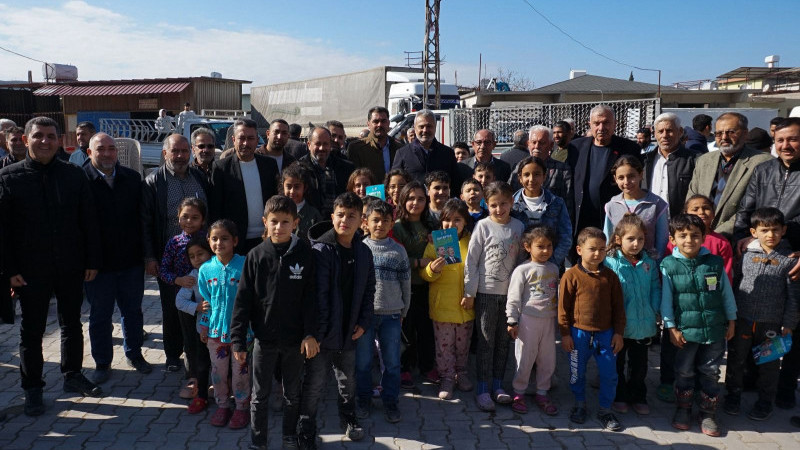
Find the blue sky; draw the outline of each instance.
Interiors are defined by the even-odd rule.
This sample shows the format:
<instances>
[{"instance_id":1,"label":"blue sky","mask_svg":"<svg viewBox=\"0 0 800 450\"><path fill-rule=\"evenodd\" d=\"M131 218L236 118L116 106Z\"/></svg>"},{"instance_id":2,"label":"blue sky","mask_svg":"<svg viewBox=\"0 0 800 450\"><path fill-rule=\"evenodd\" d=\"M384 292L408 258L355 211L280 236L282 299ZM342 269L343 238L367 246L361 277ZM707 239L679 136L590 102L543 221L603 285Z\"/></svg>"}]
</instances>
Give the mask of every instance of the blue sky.
<instances>
[{"instance_id":1,"label":"blue sky","mask_svg":"<svg viewBox=\"0 0 800 450\"><path fill-rule=\"evenodd\" d=\"M253 80L255 85L325 76L383 65L404 65L403 51L421 51L424 37L424 0L400 2L383 0L299 1L126 1L41 1L11 2L0 0L0 45L43 61L78 65L80 80L209 75L214 70L226 77ZM800 66L797 45L797 2L779 0L767 2L726 1L544 1L528 0L533 6L576 39L610 57L635 66L662 69L662 83L713 78L738 66L763 66L765 55L780 54L782 67ZM607 60L581 47L543 20L522 0L441 0L440 45L443 59L442 77L452 83L457 70L459 84L476 84L479 53L490 74L500 67L514 71L532 80L537 88L566 79L570 69L585 69L591 74L627 79L631 69ZM24 79L32 69L35 81L41 80L41 64L0 51L0 80ZM656 83L657 74L634 70L636 80Z\"/></svg>"}]
</instances>

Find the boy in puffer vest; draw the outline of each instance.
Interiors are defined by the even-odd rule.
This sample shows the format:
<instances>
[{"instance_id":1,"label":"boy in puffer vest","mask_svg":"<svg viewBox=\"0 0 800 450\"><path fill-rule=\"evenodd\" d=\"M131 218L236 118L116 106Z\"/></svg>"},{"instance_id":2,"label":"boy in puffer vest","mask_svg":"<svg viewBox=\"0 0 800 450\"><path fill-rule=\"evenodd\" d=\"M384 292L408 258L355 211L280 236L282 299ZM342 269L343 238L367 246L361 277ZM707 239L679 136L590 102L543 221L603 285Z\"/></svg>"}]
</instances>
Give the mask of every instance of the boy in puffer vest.
<instances>
[{"instance_id":1,"label":"boy in puffer vest","mask_svg":"<svg viewBox=\"0 0 800 450\"><path fill-rule=\"evenodd\" d=\"M678 348L675 360L675 390L677 406L671 425L678 430L689 430L696 378L700 385L700 417L701 431L708 436L720 436L721 432L716 420L719 386L720 364L724 355L727 341L733 336L736 318L736 304L731 285L725 273L723 258L712 254L702 246L705 236L705 226L700 217L683 213L672 218L669 223L670 240L675 247L672 254L661 261L662 285L662 296L661 311L665 329L669 330L670 340Z\"/></svg>"},{"instance_id":2,"label":"boy in puffer vest","mask_svg":"<svg viewBox=\"0 0 800 450\"><path fill-rule=\"evenodd\" d=\"M738 310L734 336L729 345L726 376L726 395L723 408L727 414L739 415L745 362L752 348L761 344L770 337L791 334L798 320L797 301L800 296L800 283L791 282L787 273L797 264L797 259L790 257L792 250L786 240L782 239L786 231L784 215L776 207L758 208L750 217L750 230L753 237L742 257L742 276L735 293ZM751 420L765 420L770 417L776 395L781 361L777 359L757 366L758 400L747 414Z\"/></svg>"}]
</instances>

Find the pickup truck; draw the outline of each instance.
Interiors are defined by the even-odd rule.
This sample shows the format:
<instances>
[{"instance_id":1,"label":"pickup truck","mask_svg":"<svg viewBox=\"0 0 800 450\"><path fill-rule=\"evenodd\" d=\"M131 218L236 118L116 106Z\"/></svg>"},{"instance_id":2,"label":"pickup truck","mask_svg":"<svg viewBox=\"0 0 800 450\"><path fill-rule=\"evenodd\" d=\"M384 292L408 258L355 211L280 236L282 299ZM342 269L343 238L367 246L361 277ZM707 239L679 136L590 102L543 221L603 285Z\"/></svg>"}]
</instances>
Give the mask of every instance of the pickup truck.
<instances>
[{"instance_id":1,"label":"pickup truck","mask_svg":"<svg viewBox=\"0 0 800 450\"><path fill-rule=\"evenodd\" d=\"M158 132L155 126L156 120L100 118L100 131L104 132L113 137L135 138L140 143L142 164L146 168L159 166L161 161L163 142L167 135ZM192 132L196 129L202 127L210 128L216 134L217 156L224 150L223 146L226 145L226 141L228 130L233 124L234 120L223 120L198 117L186 121L183 126L183 130L176 130L172 133L179 132L189 139Z\"/></svg>"}]
</instances>

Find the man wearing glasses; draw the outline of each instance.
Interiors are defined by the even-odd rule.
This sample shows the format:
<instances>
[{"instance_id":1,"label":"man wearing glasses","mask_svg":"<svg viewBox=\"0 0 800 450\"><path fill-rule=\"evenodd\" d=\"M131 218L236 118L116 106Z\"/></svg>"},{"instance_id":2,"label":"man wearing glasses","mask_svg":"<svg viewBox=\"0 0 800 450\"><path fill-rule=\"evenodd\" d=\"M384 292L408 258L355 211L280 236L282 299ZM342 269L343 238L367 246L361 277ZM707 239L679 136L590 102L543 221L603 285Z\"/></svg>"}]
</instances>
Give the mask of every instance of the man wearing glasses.
<instances>
[{"instance_id":1,"label":"man wearing glasses","mask_svg":"<svg viewBox=\"0 0 800 450\"><path fill-rule=\"evenodd\" d=\"M215 135L212 130L204 127L199 128L192 132L190 139L192 147L193 159L192 166L205 174L209 182L211 181L211 169L215 156L216 147L215 142Z\"/></svg>"},{"instance_id":2,"label":"man wearing glasses","mask_svg":"<svg viewBox=\"0 0 800 450\"><path fill-rule=\"evenodd\" d=\"M745 140L748 130L748 119L742 114L731 112L723 114L716 119L714 136L719 151L710 152L698 157L686 198L696 194L702 194L712 199L715 205L715 218L712 224L714 230L731 240L733 232L736 214L740 201L746 190L750 178L756 166L773 158L768 154L745 146Z\"/></svg>"},{"instance_id":3,"label":"man wearing glasses","mask_svg":"<svg viewBox=\"0 0 800 450\"><path fill-rule=\"evenodd\" d=\"M466 180L471 178L477 162L483 162L491 165L494 170L495 180L508 182L511 174L511 166L503 160L494 157L492 153L496 145L495 134L491 131L487 129L481 129L475 133L472 146L475 155L459 163L459 169L461 173L461 179Z\"/></svg>"}]
</instances>

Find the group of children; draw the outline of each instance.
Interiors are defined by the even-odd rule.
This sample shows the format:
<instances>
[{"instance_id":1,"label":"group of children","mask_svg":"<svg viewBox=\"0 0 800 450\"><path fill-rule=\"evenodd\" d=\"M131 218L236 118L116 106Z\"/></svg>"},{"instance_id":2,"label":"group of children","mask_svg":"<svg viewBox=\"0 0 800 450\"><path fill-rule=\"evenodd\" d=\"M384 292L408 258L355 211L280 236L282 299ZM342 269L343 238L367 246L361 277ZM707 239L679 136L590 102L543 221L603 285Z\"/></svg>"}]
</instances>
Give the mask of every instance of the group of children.
<instances>
[{"instance_id":1,"label":"group of children","mask_svg":"<svg viewBox=\"0 0 800 450\"><path fill-rule=\"evenodd\" d=\"M384 179L386 201L366 196L365 187L374 182L369 172L354 172L348 191L336 198L330 222L305 201L306 175L295 165L282 171L281 194L266 201L264 241L245 256L234 254L238 232L229 220L217 221L204 232L205 207L196 198L183 201L178 216L183 232L168 243L161 279L175 285L187 357L189 413L206 410L209 375L218 407L211 419L212 425L242 428L251 424L253 445L266 447L268 400L274 376L283 381L283 445L316 448L316 410L331 369L337 381L339 415L343 432L353 441L365 436L358 421L371 415L373 392L379 393L386 421L401 421L398 405L400 388L414 389L413 371L439 386L439 399L452 400L455 390L473 391L480 410L489 411L504 403L520 414L529 411L525 395L535 366L535 405L550 416L559 412L548 393L556 366L557 334L568 357L571 389L576 399L568 417L578 424L587 419L585 384L588 358L595 356L599 378L599 409L596 415L606 430L622 429L614 412L648 414L645 383L648 347L663 323L661 366L676 368L659 390L673 389L677 406L671 425L688 430L695 396L699 399L702 432L712 436L720 435L715 413L719 399L718 376L727 341L731 339L724 411L738 414L741 392L741 373L749 348L778 333L789 333L797 320L795 288L786 278L794 262L781 238L785 228L782 214L772 207L756 211L751 218L754 241L747 247L741 267L742 279L734 293L731 276L732 252L727 241L710 231L714 203L699 195L687 200L685 212L669 219L665 202L638 187L643 168L636 158L620 158L613 170L622 193L607 204L606 232L592 227L579 231L574 243L580 259L563 272L574 234L565 202L543 186L547 169L541 158L528 157L515 167L522 188L515 193L507 183L491 181L492 170L483 170L483 180L471 179L462 184L460 199L450 197L450 180L445 172L430 172L423 184L394 169ZM765 420L771 412L778 362L759 365L759 399L748 416ZM462 260L437 253L430 237L434 230L455 228ZM516 367L510 395L503 386L509 347L513 339ZM477 378L473 384L467 365L474 328ZM372 374L376 359L382 369L377 388ZM755 282L755 277L773 277L771 283ZM236 408L228 406L232 393Z\"/></svg>"}]
</instances>

